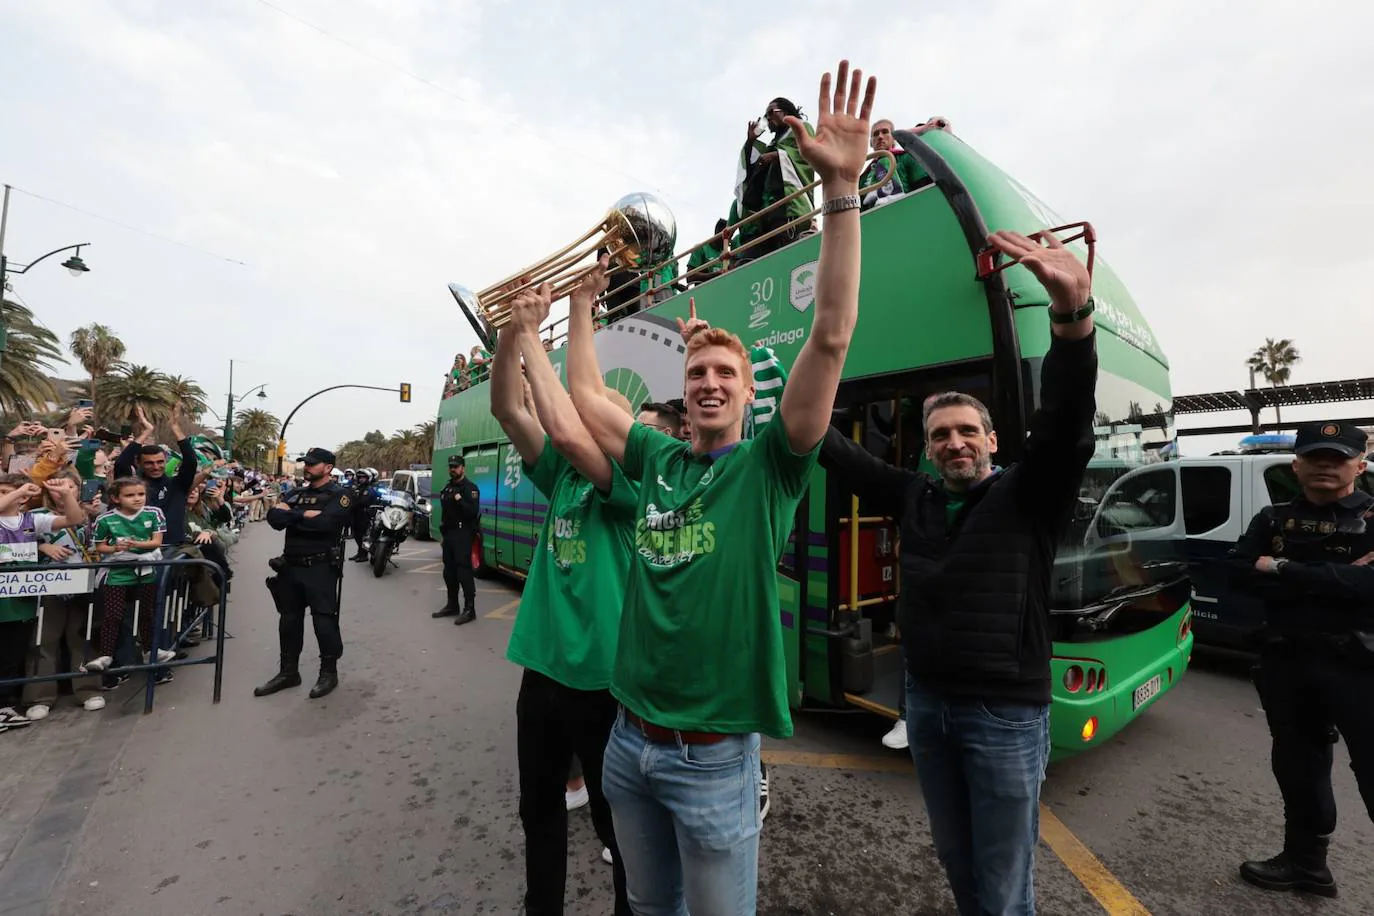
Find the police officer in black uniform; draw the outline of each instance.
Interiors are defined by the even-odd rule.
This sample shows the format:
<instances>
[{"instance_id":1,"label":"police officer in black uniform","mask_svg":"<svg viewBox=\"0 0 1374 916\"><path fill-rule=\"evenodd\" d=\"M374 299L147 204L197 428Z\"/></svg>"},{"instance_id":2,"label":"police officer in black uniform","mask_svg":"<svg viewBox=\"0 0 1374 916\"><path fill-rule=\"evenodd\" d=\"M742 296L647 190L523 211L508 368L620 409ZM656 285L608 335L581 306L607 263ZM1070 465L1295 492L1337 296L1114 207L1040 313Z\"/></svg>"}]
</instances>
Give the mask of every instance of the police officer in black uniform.
<instances>
[{"instance_id":1,"label":"police officer in black uniform","mask_svg":"<svg viewBox=\"0 0 1374 916\"><path fill-rule=\"evenodd\" d=\"M1327 865L1327 847L1338 817L1330 778L1337 733L1345 739L1359 788L1369 814L1374 820L1374 497L1356 488L1356 480L1365 469L1366 433L1349 423L1303 423L1297 430L1293 468L1303 492L1290 503L1267 507L1256 516L1233 552L1237 587L1263 600L1266 611L1265 643L1254 677L1272 736L1272 766L1285 806L1284 850L1272 859L1243 862L1239 870L1244 881L1270 890L1296 890L1335 897L1338 888Z\"/></svg>"},{"instance_id":2,"label":"police officer in black uniform","mask_svg":"<svg viewBox=\"0 0 1374 916\"><path fill-rule=\"evenodd\" d=\"M336 456L323 448L311 448L302 459L307 486L294 490L266 514L271 528L286 531L283 555L268 562L276 574L266 580L279 614L280 671L253 694L262 697L303 684L298 665L304 642L304 615L309 608L321 658L319 678L309 694L312 699L326 696L338 686L337 662L343 650L338 618L343 560L342 532L350 514L351 500L350 492L330 479Z\"/></svg>"},{"instance_id":3,"label":"police officer in black uniform","mask_svg":"<svg viewBox=\"0 0 1374 916\"><path fill-rule=\"evenodd\" d=\"M478 488L465 475L465 460L460 454L449 457L450 482L439 492L441 514L440 523L444 579L447 591L447 604L431 616L437 618L457 614L455 625L461 625L475 620L475 586L471 559L472 541L479 515L480 499ZM461 585L464 605L459 613L458 593Z\"/></svg>"},{"instance_id":4,"label":"police officer in black uniform","mask_svg":"<svg viewBox=\"0 0 1374 916\"><path fill-rule=\"evenodd\" d=\"M372 500L371 488L374 482L366 469L358 469L353 480L347 487L350 504L349 528L356 547L356 553L349 559L360 562L368 562L370 558L364 546L364 540L369 532L370 522L368 508Z\"/></svg>"}]
</instances>

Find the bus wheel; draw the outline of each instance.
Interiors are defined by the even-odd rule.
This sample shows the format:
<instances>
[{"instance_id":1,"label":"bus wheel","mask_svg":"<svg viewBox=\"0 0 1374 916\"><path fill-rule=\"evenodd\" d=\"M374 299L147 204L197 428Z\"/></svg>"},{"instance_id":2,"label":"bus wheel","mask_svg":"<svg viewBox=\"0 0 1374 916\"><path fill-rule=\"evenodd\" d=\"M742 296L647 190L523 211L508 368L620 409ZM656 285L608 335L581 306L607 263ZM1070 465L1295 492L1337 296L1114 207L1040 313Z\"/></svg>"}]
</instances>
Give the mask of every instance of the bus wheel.
<instances>
[{"instance_id":1,"label":"bus wheel","mask_svg":"<svg viewBox=\"0 0 1374 916\"><path fill-rule=\"evenodd\" d=\"M472 542L470 560L475 578L488 578L491 574L490 568L485 567L483 549L483 535L479 532L474 535Z\"/></svg>"}]
</instances>

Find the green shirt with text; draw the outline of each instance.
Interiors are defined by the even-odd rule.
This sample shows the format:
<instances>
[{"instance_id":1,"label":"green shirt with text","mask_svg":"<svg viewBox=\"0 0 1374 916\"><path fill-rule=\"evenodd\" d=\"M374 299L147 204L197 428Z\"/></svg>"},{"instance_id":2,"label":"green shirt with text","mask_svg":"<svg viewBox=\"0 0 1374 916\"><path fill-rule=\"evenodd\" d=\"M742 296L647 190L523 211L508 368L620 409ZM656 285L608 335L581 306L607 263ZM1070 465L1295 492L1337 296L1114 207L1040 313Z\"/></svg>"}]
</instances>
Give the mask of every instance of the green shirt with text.
<instances>
[{"instance_id":1,"label":"green shirt with text","mask_svg":"<svg viewBox=\"0 0 1374 916\"><path fill-rule=\"evenodd\" d=\"M629 432L623 464L626 475L641 482L634 534L636 551L630 570L612 691L624 706L642 718L665 728L726 733L762 732L778 738L792 735L777 585L777 564L792 528L796 507L808 484L817 453L793 454L780 415L756 436L718 457L692 454L689 445L636 423Z\"/></svg>"},{"instance_id":2,"label":"green shirt with text","mask_svg":"<svg viewBox=\"0 0 1374 916\"><path fill-rule=\"evenodd\" d=\"M523 465L526 475L549 502L507 651L507 659L579 691L607 690L611 683L627 575L633 548L633 519L638 500L637 489L613 462L611 491L603 494L546 441L534 465Z\"/></svg>"}]
</instances>

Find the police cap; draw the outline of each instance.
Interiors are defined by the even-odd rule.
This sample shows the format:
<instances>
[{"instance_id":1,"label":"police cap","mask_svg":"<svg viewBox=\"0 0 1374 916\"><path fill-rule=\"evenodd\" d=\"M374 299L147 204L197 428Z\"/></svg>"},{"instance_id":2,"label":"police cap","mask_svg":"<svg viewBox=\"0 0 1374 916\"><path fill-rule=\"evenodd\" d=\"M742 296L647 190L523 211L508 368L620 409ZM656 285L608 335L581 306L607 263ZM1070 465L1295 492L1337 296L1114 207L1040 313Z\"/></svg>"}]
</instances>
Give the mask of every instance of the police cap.
<instances>
[{"instance_id":1,"label":"police cap","mask_svg":"<svg viewBox=\"0 0 1374 916\"><path fill-rule=\"evenodd\" d=\"M1322 450L1335 451L1349 458L1359 458L1365 455L1368 444L1367 434L1361 429L1353 424L1341 422L1311 422L1298 424L1295 441L1295 452L1300 455Z\"/></svg>"},{"instance_id":2,"label":"police cap","mask_svg":"<svg viewBox=\"0 0 1374 916\"><path fill-rule=\"evenodd\" d=\"M319 447L311 447L302 458L302 462L307 465L324 463L332 465L335 464L336 458L333 452Z\"/></svg>"},{"instance_id":3,"label":"police cap","mask_svg":"<svg viewBox=\"0 0 1374 916\"><path fill-rule=\"evenodd\" d=\"M465 458L461 455L455 454L448 457L448 465L450 468L457 467L461 467L465 466Z\"/></svg>"}]
</instances>

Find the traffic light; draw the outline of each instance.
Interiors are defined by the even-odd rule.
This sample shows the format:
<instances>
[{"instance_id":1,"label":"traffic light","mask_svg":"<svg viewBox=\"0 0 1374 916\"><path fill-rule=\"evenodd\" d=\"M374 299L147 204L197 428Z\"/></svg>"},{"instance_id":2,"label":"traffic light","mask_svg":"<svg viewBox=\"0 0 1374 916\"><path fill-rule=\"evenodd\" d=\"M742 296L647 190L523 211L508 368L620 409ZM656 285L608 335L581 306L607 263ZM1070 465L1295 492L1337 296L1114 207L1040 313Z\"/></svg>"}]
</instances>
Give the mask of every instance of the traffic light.
<instances>
[{"instance_id":1,"label":"traffic light","mask_svg":"<svg viewBox=\"0 0 1374 916\"><path fill-rule=\"evenodd\" d=\"M285 439L280 439L277 448L277 457L280 459L284 459L287 452Z\"/></svg>"},{"instance_id":2,"label":"traffic light","mask_svg":"<svg viewBox=\"0 0 1374 916\"><path fill-rule=\"evenodd\" d=\"M400 383L399 389L400 399L401 403L411 403L411 383Z\"/></svg>"}]
</instances>

